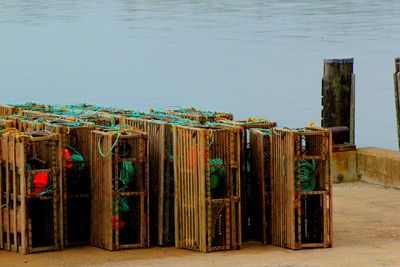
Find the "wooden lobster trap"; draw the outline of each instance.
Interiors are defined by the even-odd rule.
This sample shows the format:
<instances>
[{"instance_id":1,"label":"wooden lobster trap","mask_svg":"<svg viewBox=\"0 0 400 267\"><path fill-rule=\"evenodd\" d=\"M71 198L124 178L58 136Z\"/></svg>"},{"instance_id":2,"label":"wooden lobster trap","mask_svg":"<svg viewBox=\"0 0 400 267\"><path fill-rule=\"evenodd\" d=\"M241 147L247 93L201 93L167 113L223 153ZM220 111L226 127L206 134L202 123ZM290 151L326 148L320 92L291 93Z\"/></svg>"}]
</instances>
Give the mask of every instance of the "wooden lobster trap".
<instances>
[{"instance_id":1,"label":"wooden lobster trap","mask_svg":"<svg viewBox=\"0 0 400 267\"><path fill-rule=\"evenodd\" d=\"M178 109L170 110L159 109L155 109L157 110L152 109L151 112L164 114L168 114L177 116L199 122L203 124L207 122L214 122L219 119L222 119L233 120L233 114L231 113L213 111L196 109L194 108L182 108Z\"/></svg>"},{"instance_id":2,"label":"wooden lobster trap","mask_svg":"<svg viewBox=\"0 0 400 267\"><path fill-rule=\"evenodd\" d=\"M248 203L250 203L248 213L250 218L251 232L251 236L259 240L265 244L271 243L271 164L271 129L252 129L249 134L250 140L250 152L251 166L250 170L251 184L251 188L252 188Z\"/></svg>"},{"instance_id":3,"label":"wooden lobster trap","mask_svg":"<svg viewBox=\"0 0 400 267\"><path fill-rule=\"evenodd\" d=\"M132 117L125 117L124 123L148 133L149 139L150 177L150 206L152 207L150 211L150 228L152 240L157 244L163 246L169 246L174 245L175 241L174 206L174 168L173 135L172 128L174 124L196 124L196 122L187 120L173 116L166 115L162 116L154 114L143 115L138 118Z\"/></svg>"},{"instance_id":4,"label":"wooden lobster trap","mask_svg":"<svg viewBox=\"0 0 400 267\"><path fill-rule=\"evenodd\" d=\"M271 129L277 125L277 123L266 119L258 119L250 118L244 121L235 121L223 119L220 118L217 122L226 124L235 125L243 129L241 156L241 186L242 192L241 192L242 236L243 240L246 240L250 238L254 238L259 239L260 237L257 227L253 227L260 222L253 222L254 220L258 220L259 212L256 207L254 202L260 201L254 197L258 194L258 181L253 177L251 172L252 160L251 155L252 145L250 135L250 131L253 129Z\"/></svg>"},{"instance_id":5,"label":"wooden lobster trap","mask_svg":"<svg viewBox=\"0 0 400 267\"><path fill-rule=\"evenodd\" d=\"M90 195L91 191L90 172L90 133L95 127L95 125L82 123L75 123L67 121L60 121L52 123L47 122L43 124L43 130L59 134L61 137L61 145L63 154L61 174L62 172L62 181L60 185L61 198L60 207L63 223L63 244L65 247L79 245L86 245L90 244L91 222L90 224L91 204L91 199Z\"/></svg>"},{"instance_id":6,"label":"wooden lobster trap","mask_svg":"<svg viewBox=\"0 0 400 267\"><path fill-rule=\"evenodd\" d=\"M91 104L89 104L83 103L85 104L74 105L70 105L62 106L63 109L70 110L84 111L98 113L110 114L121 115L135 114L139 115L144 113L134 110L128 110L120 108L109 107L105 107Z\"/></svg>"},{"instance_id":7,"label":"wooden lobster trap","mask_svg":"<svg viewBox=\"0 0 400 267\"><path fill-rule=\"evenodd\" d=\"M175 181L175 247L180 248L185 248L203 252L207 252L219 250L237 249L241 247L240 171L240 154L242 129L238 127L222 127L214 126L194 127L174 126L174 159Z\"/></svg>"},{"instance_id":8,"label":"wooden lobster trap","mask_svg":"<svg viewBox=\"0 0 400 267\"><path fill-rule=\"evenodd\" d=\"M49 111L45 110L21 110L20 113L16 114L27 120L35 120L39 119L46 120L51 119L51 114Z\"/></svg>"},{"instance_id":9,"label":"wooden lobster trap","mask_svg":"<svg viewBox=\"0 0 400 267\"><path fill-rule=\"evenodd\" d=\"M43 251L62 249L62 234L59 206L60 196L59 191L61 160L60 136L52 133L26 133L15 131L9 131L1 137L2 160L0 180L0 189L1 193L0 204L1 209L0 216L1 227L0 242L0 247L10 251L26 254Z\"/></svg>"},{"instance_id":10,"label":"wooden lobster trap","mask_svg":"<svg viewBox=\"0 0 400 267\"><path fill-rule=\"evenodd\" d=\"M299 129L274 129L272 134L271 145L272 154L271 159L271 184L272 244L295 249L318 247L331 247L333 243L332 236L332 183L330 173L330 164L332 143L330 131L318 127L307 127Z\"/></svg>"},{"instance_id":11,"label":"wooden lobster trap","mask_svg":"<svg viewBox=\"0 0 400 267\"><path fill-rule=\"evenodd\" d=\"M9 116L21 113L24 110L26 110L34 108L45 108L45 106L46 105L37 103L29 102L29 103L17 105L6 104L0 105L0 116Z\"/></svg>"},{"instance_id":12,"label":"wooden lobster trap","mask_svg":"<svg viewBox=\"0 0 400 267\"><path fill-rule=\"evenodd\" d=\"M16 106L10 105L6 105L2 104L4 105L0 105L0 116L9 116L14 114L18 112L18 108Z\"/></svg>"},{"instance_id":13,"label":"wooden lobster trap","mask_svg":"<svg viewBox=\"0 0 400 267\"><path fill-rule=\"evenodd\" d=\"M14 128L15 126L15 125L14 121L11 120L7 118L0 118L0 131L5 130L9 128Z\"/></svg>"},{"instance_id":14,"label":"wooden lobster trap","mask_svg":"<svg viewBox=\"0 0 400 267\"><path fill-rule=\"evenodd\" d=\"M118 130L95 130L91 132L91 162L92 226L92 232L91 245L110 250L129 248L148 247L150 242L149 237L149 179L147 134L134 129Z\"/></svg>"},{"instance_id":15,"label":"wooden lobster trap","mask_svg":"<svg viewBox=\"0 0 400 267\"><path fill-rule=\"evenodd\" d=\"M87 122L95 124L101 126L109 127L113 127L120 124L120 116L115 115L106 113L99 112L81 111L71 110L69 110L65 112L56 112L52 113L52 117L56 117L81 122Z\"/></svg>"}]
</instances>

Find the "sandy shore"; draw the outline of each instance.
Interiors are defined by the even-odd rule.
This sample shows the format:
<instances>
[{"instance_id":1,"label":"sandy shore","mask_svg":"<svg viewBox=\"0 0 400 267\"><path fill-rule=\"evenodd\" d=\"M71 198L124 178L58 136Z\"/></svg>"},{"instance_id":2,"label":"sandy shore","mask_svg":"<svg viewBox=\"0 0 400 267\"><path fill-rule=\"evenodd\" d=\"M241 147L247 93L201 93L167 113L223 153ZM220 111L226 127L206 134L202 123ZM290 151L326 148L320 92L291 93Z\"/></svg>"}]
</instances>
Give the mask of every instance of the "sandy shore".
<instances>
[{"instance_id":1,"label":"sandy shore","mask_svg":"<svg viewBox=\"0 0 400 267\"><path fill-rule=\"evenodd\" d=\"M334 186L334 247L327 249L312 249L297 251L271 246L264 246L256 242L244 243L242 251L215 252L206 254L172 248L163 248L157 247L146 249L127 250L115 252L110 252L90 247L74 248L59 252L52 252L29 255L20 255L10 252L0 251L0 266L161 266L165 267L174 266L230 266L353 266L400 266L400 190L362 183L339 184Z\"/></svg>"}]
</instances>

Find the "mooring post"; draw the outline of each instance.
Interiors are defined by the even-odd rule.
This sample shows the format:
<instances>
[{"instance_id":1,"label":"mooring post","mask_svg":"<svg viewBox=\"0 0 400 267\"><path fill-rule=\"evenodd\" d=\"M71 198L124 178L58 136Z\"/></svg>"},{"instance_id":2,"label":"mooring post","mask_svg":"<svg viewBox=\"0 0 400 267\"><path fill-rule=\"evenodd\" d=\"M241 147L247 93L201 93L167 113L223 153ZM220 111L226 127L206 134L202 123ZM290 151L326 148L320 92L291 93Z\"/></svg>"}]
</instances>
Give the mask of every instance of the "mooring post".
<instances>
[{"instance_id":1,"label":"mooring post","mask_svg":"<svg viewBox=\"0 0 400 267\"><path fill-rule=\"evenodd\" d=\"M353 72L353 65L354 61L353 58L348 58L344 59L324 59L324 72L322 82L322 118L321 123L323 127L345 126L349 128L349 132L345 138L345 142L352 144L356 143L354 137L355 131L355 124L354 120L355 114L355 76Z\"/></svg>"},{"instance_id":2,"label":"mooring post","mask_svg":"<svg viewBox=\"0 0 400 267\"><path fill-rule=\"evenodd\" d=\"M396 110L397 125L398 139L398 143L399 149L400 151L400 102L399 98L400 74L400 57L396 58L395 59L395 64L394 83L395 102Z\"/></svg>"}]
</instances>

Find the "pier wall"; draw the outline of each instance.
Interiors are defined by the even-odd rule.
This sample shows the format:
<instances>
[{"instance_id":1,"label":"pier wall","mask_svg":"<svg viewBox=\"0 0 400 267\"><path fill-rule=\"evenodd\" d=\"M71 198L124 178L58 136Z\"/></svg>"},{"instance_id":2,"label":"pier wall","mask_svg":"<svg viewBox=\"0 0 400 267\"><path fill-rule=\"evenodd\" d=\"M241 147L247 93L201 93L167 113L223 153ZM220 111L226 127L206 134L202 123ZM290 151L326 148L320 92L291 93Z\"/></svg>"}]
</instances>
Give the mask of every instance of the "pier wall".
<instances>
[{"instance_id":1,"label":"pier wall","mask_svg":"<svg viewBox=\"0 0 400 267\"><path fill-rule=\"evenodd\" d=\"M392 150L373 147L366 147L357 149L357 173L361 175L361 180L366 182L388 186L393 187L400 189L400 152Z\"/></svg>"}]
</instances>

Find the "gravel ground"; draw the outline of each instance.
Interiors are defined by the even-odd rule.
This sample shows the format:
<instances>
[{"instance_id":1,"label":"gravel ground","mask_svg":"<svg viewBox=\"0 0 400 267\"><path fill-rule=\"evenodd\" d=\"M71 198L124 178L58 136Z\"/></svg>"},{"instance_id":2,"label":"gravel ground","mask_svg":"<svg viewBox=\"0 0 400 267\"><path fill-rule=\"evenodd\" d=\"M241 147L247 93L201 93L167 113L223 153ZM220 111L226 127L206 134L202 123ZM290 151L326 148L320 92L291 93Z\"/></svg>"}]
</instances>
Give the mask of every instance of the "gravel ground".
<instances>
[{"instance_id":1,"label":"gravel ground","mask_svg":"<svg viewBox=\"0 0 400 267\"><path fill-rule=\"evenodd\" d=\"M157 247L146 249L125 250L116 252L105 251L97 248L88 247L74 248L59 252L52 252L29 255L20 255L10 252L0 251L0 266L161 266L165 267L186 266L194 267L199 266L247 266L251 267L278 266L296 267L307 266L400 266L400 190L391 189L380 186L358 182L335 185L333 193L334 211L334 247L323 249L310 249L297 251L271 246L264 246L257 242L248 242L243 244L243 249L238 251L213 252L207 254L172 248L163 248Z\"/></svg>"}]
</instances>

